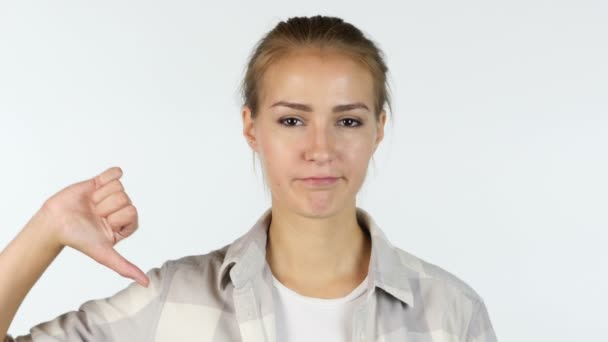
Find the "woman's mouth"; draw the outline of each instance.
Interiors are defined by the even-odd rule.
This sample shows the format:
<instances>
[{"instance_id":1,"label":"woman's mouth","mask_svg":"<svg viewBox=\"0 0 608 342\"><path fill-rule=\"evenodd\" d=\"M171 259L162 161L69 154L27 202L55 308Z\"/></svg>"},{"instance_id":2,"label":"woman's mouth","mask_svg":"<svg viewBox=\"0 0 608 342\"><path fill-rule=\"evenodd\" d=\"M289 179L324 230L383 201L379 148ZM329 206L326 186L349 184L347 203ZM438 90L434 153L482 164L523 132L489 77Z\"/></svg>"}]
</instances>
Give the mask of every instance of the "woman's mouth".
<instances>
[{"instance_id":1,"label":"woman's mouth","mask_svg":"<svg viewBox=\"0 0 608 342\"><path fill-rule=\"evenodd\" d=\"M306 184L312 186L326 186L335 184L341 178L333 177L312 177L308 178L300 179Z\"/></svg>"}]
</instances>

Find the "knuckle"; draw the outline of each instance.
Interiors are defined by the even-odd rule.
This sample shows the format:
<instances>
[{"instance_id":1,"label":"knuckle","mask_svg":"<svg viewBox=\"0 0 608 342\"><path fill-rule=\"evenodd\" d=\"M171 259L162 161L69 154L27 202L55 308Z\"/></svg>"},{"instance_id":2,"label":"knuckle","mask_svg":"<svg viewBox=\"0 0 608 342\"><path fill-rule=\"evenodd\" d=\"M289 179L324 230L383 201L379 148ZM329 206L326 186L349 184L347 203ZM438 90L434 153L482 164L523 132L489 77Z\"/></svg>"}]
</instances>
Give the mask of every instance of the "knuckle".
<instances>
[{"instance_id":1,"label":"knuckle","mask_svg":"<svg viewBox=\"0 0 608 342\"><path fill-rule=\"evenodd\" d=\"M135 218L131 220L129 225L127 227L128 229L131 233L136 231L138 228L138 220L135 216Z\"/></svg>"},{"instance_id":2,"label":"knuckle","mask_svg":"<svg viewBox=\"0 0 608 342\"><path fill-rule=\"evenodd\" d=\"M129 197L126 193L126 192L123 191L122 193L124 197L125 204L130 204L131 202Z\"/></svg>"},{"instance_id":3,"label":"knuckle","mask_svg":"<svg viewBox=\"0 0 608 342\"><path fill-rule=\"evenodd\" d=\"M116 194L117 202L121 205L127 204L128 202L128 197L125 192L120 192Z\"/></svg>"},{"instance_id":4,"label":"knuckle","mask_svg":"<svg viewBox=\"0 0 608 342\"><path fill-rule=\"evenodd\" d=\"M113 190L121 191L125 189L124 188L122 184L118 179L115 179L111 181L111 185Z\"/></svg>"},{"instance_id":5,"label":"knuckle","mask_svg":"<svg viewBox=\"0 0 608 342\"><path fill-rule=\"evenodd\" d=\"M130 216L134 217L137 216L137 210L135 206L131 205L130 204L127 208L127 212Z\"/></svg>"}]
</instances>

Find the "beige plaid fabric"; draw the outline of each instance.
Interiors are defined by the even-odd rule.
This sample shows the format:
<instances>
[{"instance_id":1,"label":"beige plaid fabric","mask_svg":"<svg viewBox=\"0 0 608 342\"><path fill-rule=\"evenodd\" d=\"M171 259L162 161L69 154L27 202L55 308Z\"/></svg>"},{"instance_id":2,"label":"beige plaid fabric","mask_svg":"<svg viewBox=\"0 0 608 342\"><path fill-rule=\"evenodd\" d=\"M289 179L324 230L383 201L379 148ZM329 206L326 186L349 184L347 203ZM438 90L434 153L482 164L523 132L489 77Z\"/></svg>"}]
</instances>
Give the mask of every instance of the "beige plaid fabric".
<instances>
[{"instance_id":1,"label":"beige plaid fabric","mask_svg":"<svg viewBox=\"0 0 608 342\"><path fill-rule=\"evenodd\" d=\"M268 208L248 232L228 245L203 255L193 255L167 261L161 266L147 271L151 286L146 288L134 282L110 297L84 302L77 311L71 311L32 327L27 335L15 337L8 335L5 341L213 341L276 342L275 305L273 299L276 290L272 284L272 274L265 258L267 231L272 209ZM367 211L357 207L357 221L371 234L372 246L367 293L361 297L353 316L351 341L468 342L493 342L497 341L484 300L470 287L454 275L391 244Z\"/></svg>"}]
</instances>

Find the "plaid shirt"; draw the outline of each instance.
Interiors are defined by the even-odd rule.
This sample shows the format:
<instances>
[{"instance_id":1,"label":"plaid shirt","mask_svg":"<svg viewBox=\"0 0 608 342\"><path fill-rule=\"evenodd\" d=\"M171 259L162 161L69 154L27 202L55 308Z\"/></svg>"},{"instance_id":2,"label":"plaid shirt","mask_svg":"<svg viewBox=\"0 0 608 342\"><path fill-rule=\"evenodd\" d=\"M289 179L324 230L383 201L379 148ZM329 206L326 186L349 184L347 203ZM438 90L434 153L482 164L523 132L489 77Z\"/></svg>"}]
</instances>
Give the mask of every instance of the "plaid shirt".
<instances>
[{"instance_id":1,"label":"plaid shirt","mask_svg":"<svg viewBox=\"0 0 608 342\"><path fill-rule=\"evenodd\" d=\"M4 341L213 341L276 342L276 333L272 275L265 258L267 230L272 215L269 207L247 233L225 246L203 255L186 256L176 260L170 260L147 272L151 284L146 288L134 282L110 297L86 301L79 308L32 327L28 335L13 337L9 334ZM372 244L367 291L353 314L351 341L482 342L493 342L497 341L484 301L471 287L454 275L391 244L367 211L357 207L357 221L370 233Z\"/></svg>"}]
</instances>

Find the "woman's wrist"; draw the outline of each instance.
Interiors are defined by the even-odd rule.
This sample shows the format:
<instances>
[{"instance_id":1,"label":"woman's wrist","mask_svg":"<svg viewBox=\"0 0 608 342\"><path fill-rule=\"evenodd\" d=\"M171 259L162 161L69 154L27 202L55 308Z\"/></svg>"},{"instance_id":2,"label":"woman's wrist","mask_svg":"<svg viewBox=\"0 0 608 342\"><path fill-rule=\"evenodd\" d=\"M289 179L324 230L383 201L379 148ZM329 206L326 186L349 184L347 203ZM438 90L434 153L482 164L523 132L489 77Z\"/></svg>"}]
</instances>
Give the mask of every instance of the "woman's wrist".
<instances>
[{"instance_id":1,"label":"woman's wrist","mask_svg":"<svg viewBox=\"0 0 608 342\"><path fill-rule=\"evenodd\" d=\"M35 231L40 243L52 250L58 252L65 246L61 243L59 238L60 222L56 216L44 205L34 214L26 226L26 228Z\"/></svg>"}]
</instances>

